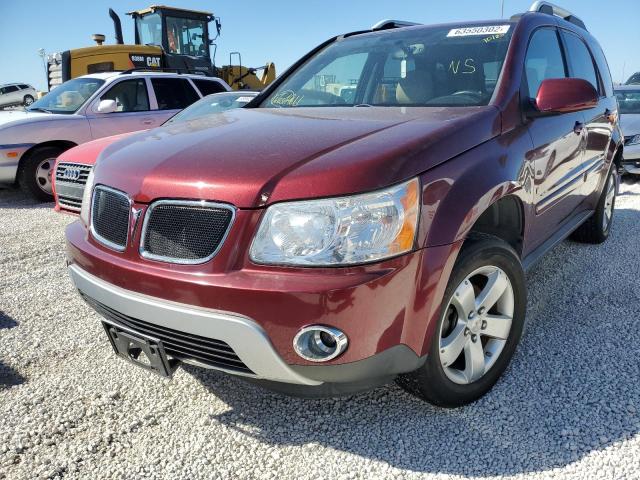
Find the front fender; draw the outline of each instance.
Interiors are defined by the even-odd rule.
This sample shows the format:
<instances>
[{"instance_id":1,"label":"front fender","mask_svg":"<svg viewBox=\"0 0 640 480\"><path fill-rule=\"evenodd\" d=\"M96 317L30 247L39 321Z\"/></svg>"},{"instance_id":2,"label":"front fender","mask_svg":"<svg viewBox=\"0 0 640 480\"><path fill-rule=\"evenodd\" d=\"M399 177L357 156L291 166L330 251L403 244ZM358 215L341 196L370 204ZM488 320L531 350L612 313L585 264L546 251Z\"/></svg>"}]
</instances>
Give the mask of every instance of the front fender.
<instances>
[{"instance_id":1,"label":"front fender","mask_svg":"<svg viewBox=\"0 0 640 480\"><path fill-rule=\"evenodd\" d=\"M463 240L478 219L487 208L504 196L511 195L518 197L524 207L523 219L525 223L532 209L533 195L533 162L527 158L527 151L531 149L531 140L524 129L517 129L476 147L422 175L422 207L419 237L420 245L426 247L450 244Z\"/></svg>"}]
</instances>

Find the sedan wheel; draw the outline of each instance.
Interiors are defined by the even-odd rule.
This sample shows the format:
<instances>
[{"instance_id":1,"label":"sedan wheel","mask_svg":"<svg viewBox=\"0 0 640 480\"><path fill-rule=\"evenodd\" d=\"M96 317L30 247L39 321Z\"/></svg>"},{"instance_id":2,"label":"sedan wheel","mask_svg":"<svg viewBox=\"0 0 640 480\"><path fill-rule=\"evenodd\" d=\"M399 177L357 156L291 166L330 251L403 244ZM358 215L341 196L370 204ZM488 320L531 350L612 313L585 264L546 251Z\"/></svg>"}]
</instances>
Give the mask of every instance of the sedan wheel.
<instances>
[{"instance_id":1,"label":"sedan wheel","mask_svg":"<svg viewBox=\"0 0 640 480\"><path fill-rule=\"evenodd\" d=\"M36 169L36 183L45 194L52 195L52 177L55 164L56 158L48 158L41 161L38 165Z\"/></svg>"},{"instance_id":2,"label":"sedan wheel","mask_svg":"<svg viewBox=\"0 0 640 480\"><path fill-rule=\"evenodd\" d=\"M53 187L52 183L55 167L56 159L64 150L58 147L47 146L45 147L39 147L27 153L21 161L18 173L18 181L23 190L29 193L38 201L53 201Z\"/></svg>"}]
</instances>

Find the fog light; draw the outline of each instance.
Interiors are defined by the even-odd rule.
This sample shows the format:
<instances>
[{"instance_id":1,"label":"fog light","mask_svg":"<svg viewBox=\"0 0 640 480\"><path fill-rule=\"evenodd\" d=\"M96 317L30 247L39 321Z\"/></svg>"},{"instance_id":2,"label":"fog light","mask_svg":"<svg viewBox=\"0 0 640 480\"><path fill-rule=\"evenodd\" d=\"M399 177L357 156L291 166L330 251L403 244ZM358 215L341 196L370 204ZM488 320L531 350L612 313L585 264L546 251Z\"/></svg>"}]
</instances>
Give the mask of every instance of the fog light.
<instances>
[{"instance_id":1,"label":"fog light","mask_svg":"<svg viewBox=\"0 0 640 480\"><path fill-rule=\"evenodd\" d=\"M346 350L348 344L348 340L345 334L336 328L316 325L303 328L294 338L293 345L295 350L298 355L307 360L314 362L324 362L335 358L341 354Z\"/></svg>"}]
</instances>

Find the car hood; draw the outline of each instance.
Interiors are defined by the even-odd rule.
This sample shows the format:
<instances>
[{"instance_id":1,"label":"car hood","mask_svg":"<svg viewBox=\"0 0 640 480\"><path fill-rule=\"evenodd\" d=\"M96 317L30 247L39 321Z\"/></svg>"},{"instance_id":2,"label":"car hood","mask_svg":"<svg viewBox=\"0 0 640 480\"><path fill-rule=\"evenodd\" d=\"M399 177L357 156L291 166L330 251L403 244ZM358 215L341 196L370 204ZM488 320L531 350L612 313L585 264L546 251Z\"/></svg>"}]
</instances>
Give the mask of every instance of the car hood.
<instances>
[{"instance_id":1,"label":"car hood","mask_svg":"<svg viewBox=\"0 0 640 480\"><path fill-rule=\"evenodd\" d=\"M620 117L620 124L623 131L623 135L627 136L640 134L640 114L622 114Z\"/></svg>"},{"instance_id":2,"label":"car hood","mask_svg":"<svg viewBox=\"0 0 640 480\"><path fill-rule=\"evenodd\" d=\"M0 111L0 129L10 126L13 126L25 123L30 123L34 121L45 121L53 119L73 117L71 115L59 114L52 114L41 112L31 112L15 110L16 111Z\"/></svg>"},{"instance_id":3,"label":"car hood","mask_svg":"<svg viewBox=\"0 0 640 480\"><path fill-rule=\"evenodd\" d=\"M137 202L146 203L158 198L185 198L214 200L232 203L241 208L257 207L278 201L349 194L377 189L411 178L497 135L500 130L500 112L494 106L481 107L445 108L362 107L353 108L238 109L180 124L161 127L123 139L106 147L95 170L95 181L127 192Z\"/></svg>"}]
</instances>

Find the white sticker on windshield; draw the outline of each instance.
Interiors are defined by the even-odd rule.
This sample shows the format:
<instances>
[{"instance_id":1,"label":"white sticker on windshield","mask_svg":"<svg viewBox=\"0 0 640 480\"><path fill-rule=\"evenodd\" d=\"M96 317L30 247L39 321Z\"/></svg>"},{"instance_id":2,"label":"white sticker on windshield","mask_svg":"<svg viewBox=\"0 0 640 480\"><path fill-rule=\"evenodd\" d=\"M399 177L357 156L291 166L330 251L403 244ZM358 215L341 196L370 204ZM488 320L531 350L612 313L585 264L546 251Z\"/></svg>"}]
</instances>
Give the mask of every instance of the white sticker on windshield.
<instances>
[{"instance_id":1,"label":"white sticker on windshield","mask_svg":"<svg viewBox=\"0 0 640 480\"><path fill-rule=\"evenodd\" d=\"M255 97L247 96L241 96L243 97L238 97L235 101L243 103L241 102L247 103L251 101Z\"/></svg>"},{"instance_id":2,"label":"white sticker on windshield","mask_svg":"<svg viewBox=\"0 0 640 480\"><path fill-rule=\"evenodd\" d=\"M510 29L510 25L499 25L497 26L482 26L470 27L456 28L449 31L446 37L461 37L465 36L486 35L502 35L507 33Z\"/></svg>"}]
</instances>

